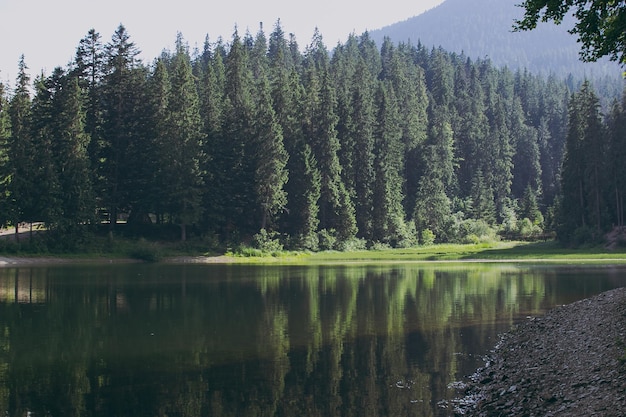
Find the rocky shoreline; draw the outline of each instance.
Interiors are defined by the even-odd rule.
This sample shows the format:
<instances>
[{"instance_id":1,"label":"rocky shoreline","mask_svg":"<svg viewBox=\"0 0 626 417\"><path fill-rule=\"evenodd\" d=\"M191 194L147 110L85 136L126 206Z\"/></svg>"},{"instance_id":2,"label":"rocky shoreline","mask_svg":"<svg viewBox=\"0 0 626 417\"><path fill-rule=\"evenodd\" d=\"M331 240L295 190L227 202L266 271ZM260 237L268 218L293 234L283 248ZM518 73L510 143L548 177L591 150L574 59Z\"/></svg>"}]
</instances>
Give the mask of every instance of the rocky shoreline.
<instances>
[{"instance_id":1,"label":"rocky shoreline","mask_svg":"<svg viewBox=\"0 0 626 417\"><path fill-rule=\"evenodd\" d=\"M495 348L486 359L486 365L473 374L463 397L455 403L455 415L488 417L497 416L626 416L626 288L620 288L552 310L542 317L530 319L503 336Z\"/></svg>"}]
</instances>

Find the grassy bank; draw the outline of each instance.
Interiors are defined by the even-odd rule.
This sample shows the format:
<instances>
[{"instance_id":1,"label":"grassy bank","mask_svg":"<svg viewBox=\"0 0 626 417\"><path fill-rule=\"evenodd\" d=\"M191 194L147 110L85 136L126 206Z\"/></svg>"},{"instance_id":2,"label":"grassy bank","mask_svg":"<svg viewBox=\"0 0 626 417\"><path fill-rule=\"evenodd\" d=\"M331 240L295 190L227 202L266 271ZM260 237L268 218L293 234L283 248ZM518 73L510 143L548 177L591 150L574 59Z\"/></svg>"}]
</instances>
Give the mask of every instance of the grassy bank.
<instances>
[{"instance_id":1,"label":"grassy bank","mask_svg":"<svg viewBox=\"0 0 626 417\"><path fill-rule=\"evenodd\" d=\"M149 262L243 263L250 264L282 263L290 264L343 263L420 262L446 262L475 261L498 262L504 261L521 262L597 262L626 263L626 247L609 250L601 246L574 249L564 248L554 241L530 243L520 242L497 242L470 244L448 244L425 246L412 248L346 251L329 251L314 253L279 251L267 252L251 248L230 252L208 249L211 245L207 241L178 242L120 237L110 240L103 236L95 236L79 250L54 251L42 250L40 246L25 239L20 243L4 241L0 240L0 256L18 258L52 257L79 260L103 258L116 259L132 259Z\"/></svg>"},{"instance_id":2,"label":"grassy bank","mask_svg":"<svg viewBox=\"0 0 626 417\"><path fill-rule=\"evenodd\" d=\"M596 247L577 249L567 249L554 242L527 243L521 242L496 242L494 243L466 244L449 244L403 249L392 249L376 251L342 252L326 252L313 254L306 259L311 262L322 261L368 262L387 261L399 262L430 261L527 261L550 262L560 261L567 262L603 262L608 260L618 262L626 262L626 251L623 247L618 250L609 251L601 247Z\"/></svg>"},{"instance_id":3,"label":"grassy bank","mask_svg":"<svg viewBox=\"0 0 626 417\"><path fill-rule=\"evenodd\" d=\"M241 256L230 254L227 258L222 258L221 262L246 263L300 263L305 264L328 263L370 263L393 262L501 262L505 261L520 262L607 263L626 263L626 248L620 248L616 250L608 250L601 246L576 249L563 248L556 241L535 243L517 242L501 242L470 244L446 244L412 248L352 251L347 252L329 251L314 253L294 253L286 252L263 256Z\"/></svg>"}]
</instances>

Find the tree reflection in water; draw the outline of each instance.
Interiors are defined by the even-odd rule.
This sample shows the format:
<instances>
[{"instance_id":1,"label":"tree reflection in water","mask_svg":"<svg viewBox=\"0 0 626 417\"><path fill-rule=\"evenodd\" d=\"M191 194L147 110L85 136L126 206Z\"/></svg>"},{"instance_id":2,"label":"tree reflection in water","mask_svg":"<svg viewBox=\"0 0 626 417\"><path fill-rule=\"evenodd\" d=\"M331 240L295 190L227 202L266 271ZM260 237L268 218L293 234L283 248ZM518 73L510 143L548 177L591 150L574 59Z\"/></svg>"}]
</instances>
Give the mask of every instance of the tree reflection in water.
<instances>
[{"instance_id":1,"label":"tree reflection in water","mask_svg":"<svg viewBox=\"0 0 626 417\"><path fill-rule=\"evenodd\" d=\"M498 334L528 315L537 315L557 304L566 303L626 284L624 267L561 267L470 264L430 265L400 264L377 266L282 266L154 265L69 266L0 269L0 410L8 415L93 416L435 416L452 414L437 403L458 395L448 384L465 376L482 363L479 357L495 343Z\"/></svg>"}]
</instances>

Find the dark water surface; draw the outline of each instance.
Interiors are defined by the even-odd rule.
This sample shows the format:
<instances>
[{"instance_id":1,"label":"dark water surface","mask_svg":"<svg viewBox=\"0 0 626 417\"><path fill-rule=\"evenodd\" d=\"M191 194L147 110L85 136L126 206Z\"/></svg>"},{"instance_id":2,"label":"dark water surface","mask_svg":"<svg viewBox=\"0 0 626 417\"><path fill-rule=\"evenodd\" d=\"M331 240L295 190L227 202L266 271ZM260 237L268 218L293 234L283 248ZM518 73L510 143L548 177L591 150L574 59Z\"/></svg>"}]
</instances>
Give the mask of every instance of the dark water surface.
<instances>
[{"instance_id":1,"label":"dark water surface","mask_svg":"<svg viewBox=\"0 0 626 417\"><path fill-rule=\"evenodd\" d=\"M626 266L542 266L503 264L424 265L400 264L377 266L116 265L104 266L67 266L0 269L0 413L12 416L445 416L452 414L441 403L458 395L449 383L464 378L482 364L481 357L496 343L499 334L527 316L542 314L548 309L626 284Z\"/></svg>"}]
</instances>

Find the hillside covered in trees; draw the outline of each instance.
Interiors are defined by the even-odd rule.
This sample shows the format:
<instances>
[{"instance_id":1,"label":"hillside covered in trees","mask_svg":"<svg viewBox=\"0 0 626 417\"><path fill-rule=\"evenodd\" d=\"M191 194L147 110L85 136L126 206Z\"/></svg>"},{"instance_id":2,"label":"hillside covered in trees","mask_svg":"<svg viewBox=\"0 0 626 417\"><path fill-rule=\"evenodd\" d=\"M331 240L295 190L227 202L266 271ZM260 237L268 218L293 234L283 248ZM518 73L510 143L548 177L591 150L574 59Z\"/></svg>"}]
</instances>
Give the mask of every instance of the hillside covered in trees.
<instances>
[{"instance_id":1,"label":"hillside covered in trees","mask_svg":"<svg viewBox=\"0 0 626 417\"><path fill-rule=\"evenodd\" d=\"M581 62L579 54L580 46L568 31L574 26L575 21L572 16L566 15L562 24L540 23L534 30L527 32L513 32L514 20L523 18L524 10L517 0L446 0L438 6L419 15L383 28L371 31L370 35L380 46L386 36L394 42L409 42L423 45L427 48L441 47L450 52L462 53L473 59L488 59L498 67L506 66L513 70L526 68L533 73L546 76L552 73L565 78L569 73L578 78L588 77L593 78L605 77L620 78L619 65L606 59L593 63Z\"/></svg>"},{"instance_id":2,"label":"hillside covered in trees","mask_svg":"<svg viewBox=\"0 0 626 417\"><path fill-rule=\"evenodd\" d=\"M106 225L113 237L121 220L139 235L175 224L182 240L191 237L222 245L255 240L308 250L372 246L406 247L421 243L474 241L500 234L511 237L532 236L555 230L565 242L596 237L613 225L623 223L624 164L626 112L617 102L606 119L601 116L600 99L587 81L581 89L554 76L546 77L496 67L487 60L472 60L463 55L385 40L380 49L367 33L352 37L329 52L318 32L302 52L293 35L285 36L278 21L268 37L261 26L256 35L234 33L230 41L205 42L203 50L190 51L180 34L172 51L166 51L149 65L137 61L138 49L122 24L106 44L94 29L79 42L74 63L31 81L23 57L14 89L0 84L1 191L0 216L4 225L44 221L58 245L79 245L89 227Z\"/></svg>"}]
</instances>

